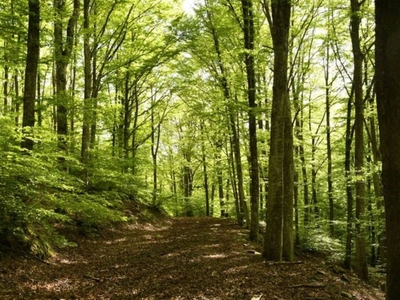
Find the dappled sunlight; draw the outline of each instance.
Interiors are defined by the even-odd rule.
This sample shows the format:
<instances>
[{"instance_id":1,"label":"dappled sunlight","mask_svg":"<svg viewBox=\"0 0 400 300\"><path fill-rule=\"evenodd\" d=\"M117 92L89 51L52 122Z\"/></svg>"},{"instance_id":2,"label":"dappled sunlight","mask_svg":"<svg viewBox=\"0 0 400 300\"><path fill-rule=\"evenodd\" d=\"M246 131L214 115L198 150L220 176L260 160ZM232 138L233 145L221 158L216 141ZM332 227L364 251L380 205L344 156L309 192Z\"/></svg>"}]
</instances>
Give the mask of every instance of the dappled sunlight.
<instances>
[{"instance_id":1,"label":"dappled sunlight","mask_svg":"<svg viewBox=\"0 0 400 300\"><path fill-rule=\"evenodd\" d=\"M48 260L51 261L49 262L56 264L70 265L85 264L85 265L88 264L88 261L82 257L80 256L76 256L73 258L74 259L61 256L61 255L56 254Z\"/></svg>"},{"instance_id":2,"label":"dappled sunlight","mask_svg":"<svg viewBox=\"0 0 400 300\"><path fill-rule=\"evenodd\" d=\"M210 259L221 258L225 258L228 256L225 254L221 254L222 253L218 254L213 254L202 256L202 257L207 259L212 258Z\"/></svg>"},{"instance_id":3,"label":"dappled sunlight","mask_svg":"<svg viewBox=\"0 0 400 300\"><path fill-rule=\"evenodd\" d=\"M58 263L63 264L71 265L74 264L87 264L88 262L83 260L83 261L72 260L66 259L62 259L58 261Z\"/></svg>"},{"instance_id":4,"label":"dappled sunlight","mask_svg":"<svg viewBox=\"0 0 400 300\"><path fill-rule=\"evenodd\" d=\"M165 231L171 228L169 227L171 226L156 226L152 224L148 223L144 224L128 224L126 228L129 230L133 230L134 231L139 229L140 230L152 232Z\"/></svg>"},{"instance_id":5,"label":"dappled sunlight","mask_svg":"<svg viewBox=\"0 0 400 300\"><path fill-rule=\"evenodd\" d=\"M127 275L120 275L118 276L112 276L108 278L107 279L107 280L114 281L121 281L126 279L127 277L128 279Z\"/></svg>"},{"instance_id":6,"label":"dappled sunlight","mask_svg":"<svg viewBox=\"0 0 400 300\"><path fill-rule=\"evenodd\" d=\"M221 246L221 244L207 244L202 246L204 248L217 248Z\"/></svg>"},{"instance_id":7,"label":"dappled sunlight","mask_svg":"<svg viewBox=\"0 0 400 300\"><path fill-rule=\"evenodd\" d=\"M107 238L87 239L77 247L56 255L47 261L33 260L22 260L17 268L13 265L13 270L5 273L0 272L0 299L83 299L87 300L110 299L250 299L258 300L279 299L339 299L342 291L349 292L355 299L384 300L381 296L367 298L364 287L357 282L344 282L319 261L305 261L301 264L291 263L266 263L258 251L259 245L247 241L244 245L238 235L241 229L234 230L228 220L219 220L215 225L213 219L205 219L195 224L188 219L176 220L168 230L160 231L151 226L144 229L138 227L134 230L121 231ZM7 280L16 284L3 285Z\"/></svg>"},{"instance_id":8,"label":"dappled sunlight","mask_svg":"<svg viewBox=\"0 0 400 300\"><path fill-rule=\"evenodd\" d=\"M104 243L110 245L110 244L114 244L124 242L128 241L127 240L127 238L125 237L123 238L118 239L111 241L104 241Z\"/></svg>"},{"instance_id":9,"label":"dappled sunlight","mask_svg":"<svg viewBox=\"0 0 400 300\"><path fill-rule=\"evenodd\" d=\"M42 290L49 291L57 292L70 290L73 288L71 282L71 280L67 278L62 278L64 279L55 279L54 281L48 282L42 282L44 283L36 282L32 281L26 284L26 287L34 291Z\"/></svg>"},{"instance_id":10,"label":"dappled sunlight","mask_svg":"<svg viewBox=\"0 0 400 300\"><path fill-rule=\"evenodd\" d=\"M114 269L125 268L130 267L130 264L126 263L127 264L117 264L113 266Z\"/></svg>"},{"instance_id":11,"label":"dappled sunlight","mask_svg":"<svg viewBox=\"0 0 400 300\"><path fill-rule=\"evenodd\" d=\"M147 240L153 240L154 238L155 237L149 234L146 235L143 235L142 237Z\"/></svg>"},{"instance_id":12,"label":"dappled sunlight","mask_svg":"<svg viewBox=\"0 0 400 300\"><path fill-rule=\"evenodd\" d=\"M237 274L244 270L248 269L250 267L247 265L244 265L240 266L236 266L228 269L224 271L223 272L223 273L228 274Z\"/></svg>"}]
</instances>

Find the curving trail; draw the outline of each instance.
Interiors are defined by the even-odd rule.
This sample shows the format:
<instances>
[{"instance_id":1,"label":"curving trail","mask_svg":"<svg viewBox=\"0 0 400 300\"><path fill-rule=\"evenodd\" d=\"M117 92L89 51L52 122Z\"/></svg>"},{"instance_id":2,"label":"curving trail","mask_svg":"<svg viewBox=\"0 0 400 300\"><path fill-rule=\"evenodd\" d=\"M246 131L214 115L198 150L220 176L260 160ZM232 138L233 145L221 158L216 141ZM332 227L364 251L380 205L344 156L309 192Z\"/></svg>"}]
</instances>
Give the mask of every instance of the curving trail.
<instances>
[{"instance_id":1,"label":"curving trail","mask_svg":"<svg viewBox=\"0 0 400 300\"><path fill-rule=\"evenodd\" d=\"M246 241L247 232L239 227L231 220L207 218L176 218L157 226L149 225L133 225L105 233L102 238L81 240L78 247L64 250L46 263L36 260L5 261L0 268L0 299L127 299L284 299L346 299L350 294L356 299L384 299L383 293L364 284L347 274L345 278L351 278L350 283L342 279L343 274L338 274L337 269L332 268L320 258L302 256L303 263L293 264L271 264L264 262L260 255L248 250L258 250L257 246Z\"/></svg>"}]
</instances>

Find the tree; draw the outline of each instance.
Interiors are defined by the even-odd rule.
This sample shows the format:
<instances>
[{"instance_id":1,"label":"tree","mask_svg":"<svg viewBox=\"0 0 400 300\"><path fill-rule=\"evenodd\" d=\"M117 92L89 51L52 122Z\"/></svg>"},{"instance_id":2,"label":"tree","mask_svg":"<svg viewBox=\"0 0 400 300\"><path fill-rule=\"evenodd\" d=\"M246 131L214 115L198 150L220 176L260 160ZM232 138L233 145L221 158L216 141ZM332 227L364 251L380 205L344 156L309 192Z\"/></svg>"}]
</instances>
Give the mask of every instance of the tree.
<instances>
[{"instance_id":1,"label":"tree","mask_svg":"<svg viewBox=\"0 0 400 300\"><path fill-rule=\"evenodd\" d=\"M256 92L256 79L255 72L254 45L255 41L254 24L254 16L252 0L242 0L243 27L246 71L247 77L247 94L249 109L249 133L250 163L250 179L251 177L250 190L251 215L250 226L250 239L255 241L258 239L259 223L259 171L258 154L257 139Z\"/></svg>"},{"instance_id":2,"label":"tree","mask_svg":"<svg viewBox=\"0 0 400 300\"><path fill-rule=\"evenodd\" d=\"M65 14L66 8L66 2L63 0L55 0L54 3L55 14L54 27L54 39L55 75L56 90L57 114L56 118L57 120L57 132L59 140L59 149L65 151L66 149L66 141L68 130L67 113L69 105L68 106L67 83L67 68L70 62L73 51L73 47L75 42L75 35L76 27L79 15L80 5L80 0L74 0L72 14L68 21L66 32L66 36L64 37L63 15Z\"/></svg>"},{"instance_id":3,"label":"tree","mask_svg":"<svg viewBox=\"0 0 400 300\"><path fill-rule=\"evenodd\" d=\"M279 261L283 258L289 261L293 259L294 252L293 233L293 185L294 173L293 150L293 132L288 89L288 40L290 24L291 9L291 5L290 1L282 0L275 0L271 2L271 12L265 0L263 7L269 23L273 41L274 57L274 70L273 95L271 117L271 130L269 164L269 184L266 219L267 224L264 245L263 255L266 259Z\"/></svg>"},{"instance_id":4,"label":"tree","mask_svg":"<svg viewBox=\"0 0 400 300\"><path fill-rule=\"evenodd\" d=\"M32 138L27 136L30 132L31 135L35 122L35 105L36 85L38 64L39 60L40 44L40 0L29 0L29 12L28 31L27 50L25 74L25 86L23 100L23 118L22 125L25 131L25 135L21 143L21 147L29 150L33 150L34 143Z\"/></svg>"},{"instance_id":5,"label":"tree","mask_svg":"<svg viewBox=\"0 0 400 300\"><path fill-rule=\"evenodd\" d=\"M400 286L398 280L400 277L400 240L399 236L400 228L400 187L399 183L400 179L400 83L398 79L400 78L400 58L398 54L400 51L400 20L398 17L400 14L400 2L393 0L377 0L375 9L376 21L376 54L375 58L376 62L376 91L382 158L382 179L386 218L387 250L387 273L386 300L396 300L400 294Z\"/></svg>"},{"instance_id":6,"label":"tree","mask_svg":"<svg viewBox=\"0 0 400 300\"><path fill-rule=\"evenodd\" d=\"M242 226L246 220L246 226L248 227L250 223L249 211L245 199L244 180L242 158L242 151L240 145L241 136L238 127L238 113L236 108L237 104L237 95L232 95L231 88L231 84L227 64L223 58L223 49L221 45L221 41L220 35L215 24L217 20L212 11L212 3L206 0L206 14L207 20L206 25L211 35L216 58L216 66L211 68L213 69L218 83L222 91L224 102L228 116L228 121L231 138L229 139L230 143L232 159L231 163L233 174L236 174L235 179L238 179L232 181L237 199L237 217L239 225Z\"/></svg>"},{"instance_id":7,"label":"tree","mask_svg":"<svg viewBox=\"0 0 400 300\"><path fill-rule=\"evenodd\" d=\"M368 278L368 270L365 249L365 234L364 230L365 196L364 163L364 116L363 81L363 54L361 50L359 33L361 20L361 5L365 1L351 0L351 33L350 31L353 53L353 60L354 66L353 77L355 112L355 160L356 192L356 247L357 269L357 274L360 279L367 280Z\"/></svg>"}]
</instances>

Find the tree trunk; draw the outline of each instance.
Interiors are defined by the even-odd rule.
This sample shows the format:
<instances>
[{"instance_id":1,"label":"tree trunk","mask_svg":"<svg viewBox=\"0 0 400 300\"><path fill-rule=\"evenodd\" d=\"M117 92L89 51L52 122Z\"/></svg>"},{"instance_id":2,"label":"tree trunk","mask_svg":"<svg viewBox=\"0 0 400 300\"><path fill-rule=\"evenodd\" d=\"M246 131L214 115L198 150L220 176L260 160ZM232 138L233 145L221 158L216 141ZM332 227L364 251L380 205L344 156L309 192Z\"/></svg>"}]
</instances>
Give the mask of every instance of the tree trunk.
<instances>
[{"instance_id":1,"label":"tree trunk","mask_svg":"<svg viewBox=\"0 0 400 300\"><path fill-rule=\"evenodd\" d=\"M243 225L243 216L241 212L241 205L239 201L239 197L238 186L237 181L236 168L234 160L234 154L232 136L230 139L229 145L230 149L229 154L229 163L231 167L230 170L230 176L232 184L232 189L235 201L236 216L239 227Z\"/></svg>"},{"instance_id":2,"label":"tree trunk","mask_svg":"<svg viewBox=\"0 0 400 300\"><path fill-rule=\"evenodd\" d=\"M382 177L386 219L387 251L387 273L386 300L397 300L400 294L400 286L399 282L400 274L400 200L400 109L400 58L398 54L400 51L400 17L400 2L395 0L377 0L375 13L376 17L376 40L375 44L376 50L376 89L382 160Z\"/></svg>"},{"instance_id":3,"label":"tree trunk","mask_svg":"<svg viewBox=\"0 0 400 300\"><path fill-rule=\"evenodd\" d=\"M351 148L354 128L351 124L352 106L353 90L350 96L349 96L347 108L346 130L345 147L345 171L346 189L347 211L346 241L346 245L344 265L347 269L351 269L352 251L353 229L353 201L354 203L353 195L351 173Z\"/></svg>"},{"instance_id":4,"label":"tree trunk","mask_svg":"<svg viewBox=\"0 0 400 300\"><path fill-rule=\"evenodd\" d=\"M221 218L225 217L225 204L224 191L223 182L222 171L220 167L219 166L219 170L217 172L218 193L220 206L220 216Z\"/></svg>"},{"instance_id":5,"label":"tree trunk","mask_svg":"<svg viewBox=\"0 0 400 300\"><path fill-rule=\"evenodd\" d=\"M328 40L326 47L326 65L324 69L325 81L325 102L326 124L326 133L327 155L327 178L328 192L329 214L329 228L330 236L333 237L334 235L334 204L333 191L332 168L332 157L331 138L330 105L331 107L330 92L330 87L332 83L330 80L330 43Z\"/></svg>"},{"instance_id":6,"label":"tree trunk","mask_svg":"<svg viewBox=\"0 0 400 300\"><path fill-rule=\"evenodd\" d=\"M3 91L3 95L4 99L3 104L4 105L3 110L3 114L6 115L7 115L9 110L8 107L9 103L8 102L9 93L8 89L9 85L9 61L7 53L8 52L7 47L7 41L4 41L4 74Z\"/></svg>"},{"instance_id":7,"label":"tree trunk","mask_svg":"<svg viewBox=\"0 0 400 300\"><path fill-rule=\"evenodd\" d=\"M269 168L269 185L266 220L267 225L266 230L263 255L266 259L280 261L283 257L290 261L293 257L293 140L287 79L288 63L288 39L290 24L291 5L289 1L280 0L276 0L271 2L272 18L268 13L267 17L269 21L272 35L274 51L274 71L273 94L271 117L271 130L270 145Z\"/></svg>"},{"instance_id":8,"label":"tree trunk","mask_svg":"<svg viewBox=\"0 0 400 300\"><path fill-rule=\"evenodd\" d=\"M229 122L231 134L232 136L231 141L233 150L234 162L236 166L238 197L239 206L240 210L238 217L239 226L243 226L243 218L246 222L246 227L248 227L250 223L250 218L248 208L245 199L244 187L243 172L242 164L241 159L240 138L239 133L237 129L236 118L236 113L233 107L231 93L229 87L228 81L224 64L222 58L222 54L220 49L219 40L218 34L213 24L213 19L210 10L207 10L207 15L210 25L210 30L213 38L214 46L218 59L217 63L220 72L219 76L220 82L221 87L223 91L224 97L227 103L227 109L229 117Z\"/></svg>"},{"instance_id":9,"label":"tree trunk","mask_svg":"<svg viewBox=\"0 0 400 300\"><path fill-rule=\"evenodd\" d=\"M373 114L370 114L369 118L369 137L371 149L372 158L372 162L374 166L379 166L382 160L378 140L376 133L376 121ZM372 173L373 179L374 194L377 202L377 208L380 213L379 219L383 222L385 218L382 186L381 178L381 174L375 167ZM386 262L386 234L384 229L379 231L378 238L379 246L378 248L377 259L382 264ZM375 112L374 103L374 98L370 96L368 98L370 105L370 110ZM381 222L378 223L381 225Z\"/></svg>"},{"instance_id":10,"label":"tree trunk","mask_svg":"<svg viewBox=\"0 0 400 300\"><path fill-rule=\"evenodd\" d=\"M365 184L363 167L364 169L364 139L363 135L364 123L364 105L362 79L363 73L362 68L363 60L363 56L360 45L359 27L361 20L360 3L356 0L351 0L351 8L352 12L351 19L351 37L353 50L354 68L353 78L355 107L355 171L356 181L355 185L356 189L356 250L357 274L360 279L367 280L368 278L368 271L366 255L365 234L365 226L364 222L365 218Z\"/></svg>"},{"instance_id":11,"label":"tree trunk","mask_svg":"<svg viewBox=\"0 0 400 300\"><path fill-rule=\"evenodd\" d=\"M35 124L35 105L36 83L39 58L40 44L40 0L29 0L29 12L28 31L27 50L25 74L25 84L23 100L23 117L22 124L24 132L24 135L21 142L21 147L32 151L34 144L33 138L29 137L32 133L33 128Z\"/></svg>"},{"instance_id":12,"label":"tree trunk","mask_svg":"<svg viewBox=\"0 0 400 300\"><path fill-rule=\"evenodd\" d=\"M64 39L63 16L65 13L66 7L65 9L66 2L62 0L54 0L55 17L54 24L54 41L55 63L56 68L55 73L56 92L57 114L57 131L59 142L58 146L60 150L65 151L67 150L66 142L68 130L67 113L69 105L69 100L70 96L67 93L67 68L70 62L72 54L75 36L75 31L80 9L80 0L74 0L73 12L68 22L66 31L65 42ZM63 157L61 160L64 161Z\"/></svg>"},{"instance_id":13,"label":"tree trunk","mask_svg":"<svg viewBox=\"0 0 400 300\"><path fill-rule=\"evenodd\" d=\"M205 139L203 136L201 143L202 155L203 175L205 195L205 202L206 216L209 217L210 215L210 203L209 188L209 184L207 166L207 160L205 146ZM200 125L201 133L204 137L204 128L203 121Z\"/></svg>"},{"instance_id":14,"label":"tree trunk","mask_svg":"<svg viewBox=\"0 0 400 300\"><path fill-rule=\"evenodd\" d=\"M15 116L14 120L16 128L17 127L19 127L19 122L20 108L20 104L19 100L20 96L20 86L19 81L18 72L19 71L15 70L14 78L13 78L15 89L15 100L13 100L13 104L14 108Z\"/></svg>"},{"instance_id":15,"label":"tree trunk","mask_svg":"<svg viewBox=\"0 0 400 300\"><path fill-rule=\"evenodd\" d=\"M160 142L161 128L161 123L157 124L158 125L155 124L154 113L154 103L152 103L151 116L151 123L152 127L151 138L151 153L153 164L153 200L152 198L153 205L157 205L158 181L158 170L157 159Z\"/></svg>"},{"instance_id":16,"label":"tree trunk","mask_svg":"<svg viewBox=\"0 0 400 300\"><path fill-rule=\"evenodd\" d=\"M88 184L89 182L88 170L89 156L89 150L90 128L91 104L91 82L92 84L91 75L91 61L90 38L89 28L90 24L90 0L84 0L84 29L86 30L84 36L84 72L85 76L84 81L84 99L83 116L82 133L81 156L81 160L84 166L83 177L85 183Z\"/></svg>"},{"instance_id":17,"label":"tree trunk","mask_svg":"<svg viewBox=\"0 0 400 300\"><path fill-rule=\"evenodd\" d=\"M243 26L245 53L245 61L247 77L247 93L249 109L249 137L250 141L249 145L250 151L250 199L251 207L250 240L257 241L259 229L259 167L258 160L257 137L257 133L256 102L256 86L254 53L254 26L252 0L241 0L244 26Z\"/></svg>"}]
</instances>

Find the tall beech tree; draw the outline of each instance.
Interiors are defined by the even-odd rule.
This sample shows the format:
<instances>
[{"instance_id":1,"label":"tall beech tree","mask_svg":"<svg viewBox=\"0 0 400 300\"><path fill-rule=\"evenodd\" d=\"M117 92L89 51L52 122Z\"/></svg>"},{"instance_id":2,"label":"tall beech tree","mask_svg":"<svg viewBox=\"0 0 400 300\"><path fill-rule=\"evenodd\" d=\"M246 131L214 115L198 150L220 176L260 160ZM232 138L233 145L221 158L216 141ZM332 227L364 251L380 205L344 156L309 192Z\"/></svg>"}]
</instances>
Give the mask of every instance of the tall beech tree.
<instances>
[{"instance_id":1,"label":"tall beech tree","mask_svg":"<svg viewBox=\"0 0 400 300\"><path fill-rule=\"evenodd\" d=\"M269 23L273 42L274 58L274 67L273 94L271 116L271 130L269 164L269 184L266 219L266 230L263 255L266 259L273 260L292 260L294 255L293 216L293 191L294 173L293 150L293 132L288 87L288 41L290 25L291 11L291 2L286 0L272 0L270 9L266 0L263 3L263 8Z\"/></svg>"},{"instance_id":2,"label":"tall beech tree","mask_svg":"<svg viewBox=\"0 0 400 300\"><path fill-rule=\"evenodd\" d=\"M364 228L365 198L364 159L364 110L363 87L363 54L361 50L360 40L361 6L364 1L355 0L351 0L351 18L350 22L351 26L350 31L352 45L354 69L353 74L354 97L355 107L355 173L356 181L355 185L356 189L356 252L357 274L360 279L367 280L368 278L368 270L365 249L366 249Z\"/></svg>"},{"instance_id":3,"label":"tall beech tree","mask_svg":"<svg viewBox=\"0 0 400 300\"><path fill-rule=\"evenodd\" d=\"M21 143L21 147L32 151L34 144L34 140L27 135L33 134L33 128L35 124L35 101L36 91L37 73L39 60L40 46L40 0L28 0L29 8L28 34L27 45L27 50L25 74L25 79L23 101L23 116L22 125L24 129L24 136Z\"/></svg>"},{"instance_id":4,"label":"tall beech tree","mask_svg":"<svg viewBox=\"0 0 400 300\"><path fill-rule=\"evenodd\" d=\"M393 300L398 299L400 292L399 277L400 279L400 240L399 236L400 230L400 187L399 183L400 179L400 84L399 80L400 76L400 17L400 2L395 0L377 0L375 12L376 20L376 40L375 44L376 50L376 92L381 145L382 159L382 178L386 218L387 252L387 273L386 296L386 300Z\"/></svg>"},{"instance_id":5,"label":"tall beech tree","mask_svg":"<svg viewBox=\"0 0 400 300\"><path fill-rule=\"evenodd\" d=\"M250 163L250 198L251 208L250 239L256 241L258 237L259 225L259 171L258 154L257 139L256 92L256 77L255 73L254 44L255 37L254 26L254 16L252 0L242 0L243 28L244 40L246 73L247 75L247 94L249 109L248 118L249 116L249 133Z\"/></svg>"},{"instance_id":6,"label":"tall beech tree","mask_svg":"<svg viewBox=\"0 0 400 300\"><path fill-rule=\"evenodd\" d=\"M54 44L55 72L56 94L55 96L57 105L57 113L56 117L57 121L57 132L59 139L59 149L66 151L66 141L68 130L67 111L68 113L69 101L70 95L67 94L67 68L70 62L73 51L73 47L75 43L75 34L80 8L80 0L74 0L72 12L67 24L67 28L65 30L64 25L63 16L66 11L66 1L62 0L54 0L55 19L54 22ZM67 31L66 32L64 37L64 30Z\"/></svg>"}]
</instances>

